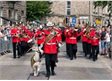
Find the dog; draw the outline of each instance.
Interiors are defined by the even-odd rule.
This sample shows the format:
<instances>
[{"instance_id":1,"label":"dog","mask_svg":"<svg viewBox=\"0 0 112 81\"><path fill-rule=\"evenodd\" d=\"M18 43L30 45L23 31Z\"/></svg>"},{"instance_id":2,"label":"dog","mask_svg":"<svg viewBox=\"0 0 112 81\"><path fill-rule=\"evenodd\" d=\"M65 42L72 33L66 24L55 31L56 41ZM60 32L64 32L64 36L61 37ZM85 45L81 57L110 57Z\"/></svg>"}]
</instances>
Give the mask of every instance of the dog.
<instances>
[{"instance_id":1,"label":"dog","mask_svg":"<svg viewBox=\"0 0 112 81\"><path fill-rule=\"evenodd\" d=\"M39 51L37 47L33 47L34 54L31 58L31 66L33 70L33 74L34 76L38 76L39 74L39 73L41 66L41 60L39 55Z\"/></svg>"}]
</instances>

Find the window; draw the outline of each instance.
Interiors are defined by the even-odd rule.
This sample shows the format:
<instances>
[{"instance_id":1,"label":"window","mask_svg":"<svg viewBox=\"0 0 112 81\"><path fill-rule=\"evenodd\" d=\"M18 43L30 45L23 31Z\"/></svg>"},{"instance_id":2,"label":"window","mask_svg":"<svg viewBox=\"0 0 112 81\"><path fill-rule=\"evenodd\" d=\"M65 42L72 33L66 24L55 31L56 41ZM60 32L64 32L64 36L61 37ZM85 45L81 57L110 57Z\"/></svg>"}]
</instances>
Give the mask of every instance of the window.
<instances>
[{"instance_id":1,"label":"window","mask_svg":"<svg viewBox=\"0 0 112 81\"><path fill-rule=\"evenodd\" d=\"M67 15L70 15L71 13L71 9L67 9Z\"/></svg>"},{"instance_id":2,"label":"window","mask_svg":"<svg viewBox=\"0 0 112 81\"><path fill-rule=\"evenodd\" d=\"M71 15L71 2L69 1L67 1L66 13L67 15Z\"/></svg>"},{"instance_id":3,"label":"window","mask_svg":"<svg viewBox=\"0 0 112 81\"><path fill-rule=\"evenodd\" d=\"M67 8L70 8L71 6L71 2L69 1L67 1Z\"/></svg>"},{"instance_id":4,"label":"window","mask_svg":"<svg viewBox=\"0 0 112 81\"><path fill-rule=\"evenodd\" d=\"M9 12L8 15L9 13L9 18L13 17L12 16L11 10L9 8Z\"/></svg>"},{"instance_id":5,"label":"window","mask_svg":"<svg viewBox=\"0 0 112 81\"><path fill-rule=\"evenodd\" d=\"M24 11L22 9L21 14L22 15L24 15Z\"/></svg>"},{"instance_id":6,"label":"window","mask_svg":"<svg viewBox=\"0 0 112 81\"><path fill-rule=\"evenodd\" d=\"M15 19L18 20L18 15L16 10L15 13Z\"/></svg>"}]
</instances>

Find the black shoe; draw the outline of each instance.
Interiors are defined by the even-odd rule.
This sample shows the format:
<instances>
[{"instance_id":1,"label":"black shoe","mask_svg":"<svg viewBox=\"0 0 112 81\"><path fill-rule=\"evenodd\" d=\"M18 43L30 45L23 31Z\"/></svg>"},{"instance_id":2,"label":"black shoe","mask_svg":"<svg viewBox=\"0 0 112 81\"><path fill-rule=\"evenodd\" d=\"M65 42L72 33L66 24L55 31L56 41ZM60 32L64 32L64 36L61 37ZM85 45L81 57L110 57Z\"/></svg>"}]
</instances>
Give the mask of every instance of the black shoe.
<instances>
[{"instance_id":1,"label":"black shoe","mask_svg":"<svg viewBox=\"0 0 112 81\"><path fill-rule=\"evenodd\" d=\"M1 55L4 55L4 53L1 53Z\"/></svg>"},{"instance_id":2,"label":"black shoe","mask_svg":"<svg viewBox=\"0 0 112 81\"><path fill-rule=\"evenodd\" d=\"M74 56L75 59L78 57Z\"/></svg>"},{"instance_id":3,"label":"black shoe","mask_svg":"<svg viewBox=\"0 0 112 81\"><path fill-rule=\"evenodd\" d=\"M15 59L16 59L16 57L12 57Z\"/></svg>"},{"instance_id":4,"label":"black shoe","mask_svg":"<svg viewBox=\"0 0 112 81\"><path fill-rule=\"evenodd\" d=\"M54 66L55 67L57 67L56 63Z\"/></svg>"},{"instance_id":5,"label":"black shoe","mask_svg":"<svg viewBox=\"0 0 112 81\"><path fill-rule=\"evenodd\" d=\"M70 58L70 60L73 60L73 58Z\"/></svg>"},{"instance_id":6,"label":"black shoe","mask_svg":"<svg viewBox=\"0 0 112 81\"><path fill-rule=\"evenodd\" d=\"M83 55L86 57L87 57L87 54Z\"/></svg>"},{"instance_id":7,"label":"black shoe","mask_svg":"<svg viewBox=\"0 0 112 81\"><path fill-rule=\"evenodd\" d=\"M45 74L47 75L45 76L49 78L51 76L49 74Z\"/></svg>"},{"instance_id":8,"label":"black shoe","mask_svg":"<svg viewBox=\"0 0 112 81\"><path fill-rule=\"evenodd\" d=\"M96 60L97 59L93 59L94 63Z\"/></svg>"},{"instance_id":9,"label":"black shoe","mask_svg":"<svg viewBox=\"0 0 112 81\"><path fill-rule=\"evenodd\" d=\"M52 74L53 76L57 74L53 71Z\"/></svg>"},{"instance_id":10,"label":"black shoe","mask_svg":"<svg viewBox=\"0 0 112 81\"><path fill-rule=\"evenodd\" d=\"M90 59L93 57L89 56L89 60Z\"/></svg>"},{"instance_id":11,"label":"black shoe","mask_svg":"<svg viewBox=\"0 0 112 81\"><path fill-rule=\"evenodd\" d=\"M58 60L56 60L56 63L58 63Z\"/></svg>"},{"instance_id":12,"label":"black shoe","mask_svg":"<svg viewBox=\"0 0 112 81\"><path fill-rule=\"evenodd\" d=\"M17 57L20 58L20 56Z\"/></svg>"}]
</instances>

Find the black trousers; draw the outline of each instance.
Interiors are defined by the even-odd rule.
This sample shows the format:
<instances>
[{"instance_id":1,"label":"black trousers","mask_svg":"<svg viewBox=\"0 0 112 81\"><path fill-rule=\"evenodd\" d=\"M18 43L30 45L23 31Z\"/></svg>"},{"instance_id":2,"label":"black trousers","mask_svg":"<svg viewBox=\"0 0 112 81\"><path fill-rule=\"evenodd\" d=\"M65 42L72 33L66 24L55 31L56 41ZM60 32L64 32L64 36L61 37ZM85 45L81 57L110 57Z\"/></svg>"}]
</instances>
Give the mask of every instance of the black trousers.
<instances>
[{"instance_id":1,"label":"black trousers","mask_svg":"<svg viewBox=\"0 0 112 81\"><path fill-rule=\"evenodd\" d=\"M70 57L69 46L68 42L67 44L66 42L66 48L67 56Z\"/></svg>"},{"instance_id":2,"label":"black trousers","mask_svg":"<svg viewBox=\"0 0 112 81\"><path fill-rule=\"evenodd\" d=\"M18 43L13 43L13 58L16 58L16 50L19 58L21 54L21 51L20 44Z\"/></svg>"},{"instance_id":3,"label":"black trousers","mask_svg":"<svg viewBox=\"0 0 112 81\"><path fill-rule=\"evenodd\" d=\"M73 58L73 57L76 58L77 46L77 44L68 44L68 50L71 61Z\"/></svg>"},{"instance_id":4,"label":"black trousers","mask_svg":"<svg viewBox=\"0 0 112 81\"><path fill-rule=\"evenodd\" d=\"M87 55L87 43L86 42L82 42L83 51L85 55L86 58Z\"/></svg>"},{"instance_id":5,"label":"black trousers","mask_svg":"<svg viewBox=\"0 0 112 81\"><path fill-rule=\"evenodd\" d=\"M97 60L97 58L99 51L99 46L98 45L96 46L92 46L92 53L93 61Z\"/></svg>"},{"instance_id":6,"label":"black trousers","mask_svg":"<svg viewBox=\"0 0 112 81\"><path fill-rule=\"evenodd\" d=\"M47 75L51 76L50 75L50 72L53 72L54 72L54 71L56 60L57 56L56 58L57 54L45 54L45 58L46 70ZM50 70L51 67L51 71Z\"/></svg>"},{"instance_id":7,"label":"black trousers","mask_svg":"<svg viewBox=\"0 0 112 81\"><path fill-rule=\"evenodd\" d=\"M24 55L26 53L27 49L28 45L27 47L27 42L21 41L21 55Z\"/></svg>"},{"instance_id":8,"label":"black trousers","mask_svg":"<svg viewBox=\"0 0 112 81\"><path fill-rule=\"evenodd\" d=\"M87 43L87 56L88 54L90 58L91 57L92 47L91 49L91 44Z\"/></svg>"}]
</instances>

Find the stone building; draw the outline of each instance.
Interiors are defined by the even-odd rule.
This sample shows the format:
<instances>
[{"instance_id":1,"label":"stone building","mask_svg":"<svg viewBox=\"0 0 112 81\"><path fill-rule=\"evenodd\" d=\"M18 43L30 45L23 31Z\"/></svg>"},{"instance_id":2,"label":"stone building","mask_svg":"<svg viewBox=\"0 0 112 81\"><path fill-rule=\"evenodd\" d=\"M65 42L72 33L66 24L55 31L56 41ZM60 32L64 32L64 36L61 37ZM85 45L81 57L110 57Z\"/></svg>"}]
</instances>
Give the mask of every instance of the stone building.
<instances>
[{"instance_id":1,"label":"stone building","mask_svg":"<svg viewBox=\"0 0 112 81\"><path fill-rule=\"evenodd\" d=\"M24 1L0 1L0 25L6 24L10 22L8 21L7 20L7 19L15 21L17 20L18 21L25 21L26 20L25 16L26 18L26 2ZM1 17L2 17L2 18L1 19ZM5 18L5 19L4 20L4 18Z\"/></svg>"},{"instance_id":2,"label":"stone building","mask_svg":"<svg viewBox=\"0 0 112 81\"><path fill-rule=\"evenodd\" d=\"M67 17L69 17L72 22L72 17L76 17L76 23L79 23L79 21L81 25L83 22L90 22L91 26L92 25L98 17L99 18L103 21L100 22L102 22L101 26L103 24L106 17L108 17L107 14L108 14L107 10L107 6L105 9L99 8L94 9L93 1L74 1L70 0L72 1L52 1L51 9L52 11L52 16L47 18L48 21L53 21L54 23L63 22L63 20Z\"/></svg>"}]
</instances>

